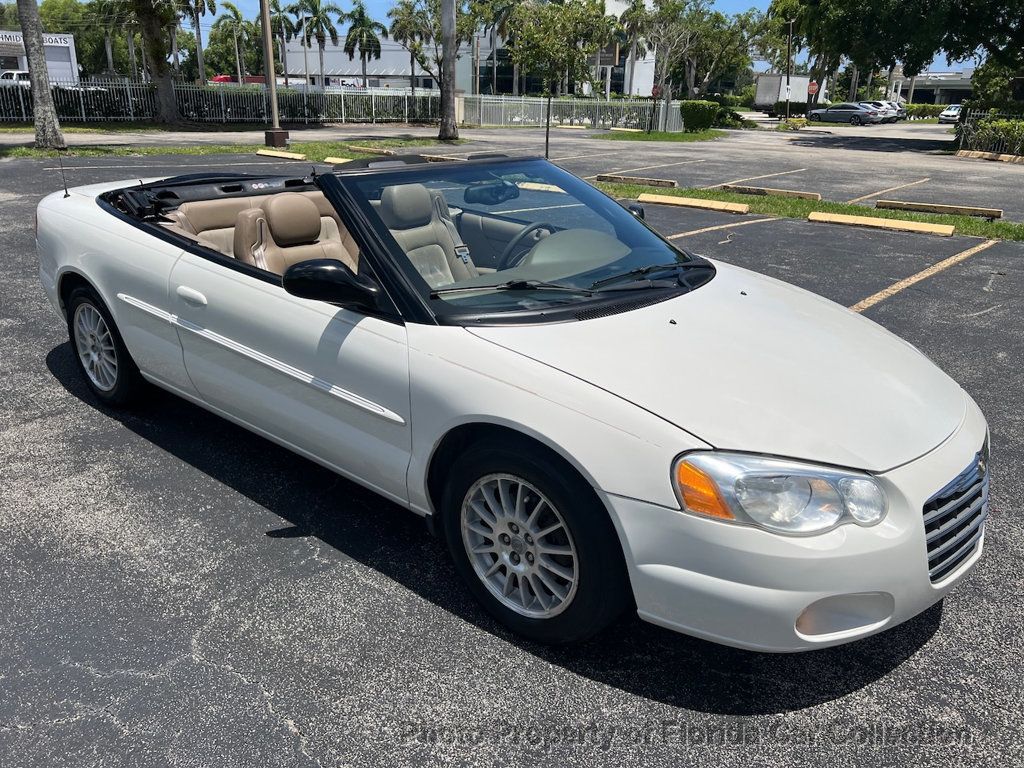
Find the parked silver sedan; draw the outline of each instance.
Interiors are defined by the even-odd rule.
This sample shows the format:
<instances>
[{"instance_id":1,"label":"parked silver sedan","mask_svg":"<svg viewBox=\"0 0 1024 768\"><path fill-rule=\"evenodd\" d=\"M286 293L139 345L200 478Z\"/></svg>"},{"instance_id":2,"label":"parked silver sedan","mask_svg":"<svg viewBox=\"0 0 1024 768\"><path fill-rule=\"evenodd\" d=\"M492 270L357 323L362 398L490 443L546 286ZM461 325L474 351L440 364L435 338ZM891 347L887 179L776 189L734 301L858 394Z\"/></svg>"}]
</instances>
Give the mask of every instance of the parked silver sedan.
<instances>
[{"instance_id":1,"label":"parked silver sedan","mask_svg":"<svg viewBox=\"0 0 1024 768\"><path fill-rule=\"evenodd\" d=\"M882 123L885 116L878 110L866 104L848 103L838 103L831 106L810 111L809 116L810 121L833 122L845 122L855 125Z\"/></svg>"}]
</instances>

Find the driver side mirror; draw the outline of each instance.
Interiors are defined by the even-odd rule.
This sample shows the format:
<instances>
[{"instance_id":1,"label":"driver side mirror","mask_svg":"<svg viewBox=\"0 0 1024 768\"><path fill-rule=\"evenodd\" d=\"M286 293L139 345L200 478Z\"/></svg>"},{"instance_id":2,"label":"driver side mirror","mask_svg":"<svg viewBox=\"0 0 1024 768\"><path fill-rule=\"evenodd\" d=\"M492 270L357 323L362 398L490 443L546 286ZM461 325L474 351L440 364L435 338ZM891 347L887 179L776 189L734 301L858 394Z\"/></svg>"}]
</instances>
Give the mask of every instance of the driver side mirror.
<instances>
[{"instance_id":1,"label":"driver side mirror","mask_svg":"<svg viewBox=\"0 0 1024 768\"><path fill-rule=\"evenodd\" d=\"M340 305L348 309L365 310L378 310L381 291L379 284L371 278L354 273L349 267L340 261L331 259L314 259L297 263L287 269L282 278L282 284L286 292L301 298L323 301Z\"/></svg>"},{"instance_id":2,"label":"driver side mirror","mask_svg":"<svg viewBox=\"0 0 1024 768\"><path fill-rule=\"evenodd\" d=\"M637 218L643 220L645 219L645 212L644 208L640 205L636 204L632 204L627 206L627 210Z\"/></svg>"}]
</instances>

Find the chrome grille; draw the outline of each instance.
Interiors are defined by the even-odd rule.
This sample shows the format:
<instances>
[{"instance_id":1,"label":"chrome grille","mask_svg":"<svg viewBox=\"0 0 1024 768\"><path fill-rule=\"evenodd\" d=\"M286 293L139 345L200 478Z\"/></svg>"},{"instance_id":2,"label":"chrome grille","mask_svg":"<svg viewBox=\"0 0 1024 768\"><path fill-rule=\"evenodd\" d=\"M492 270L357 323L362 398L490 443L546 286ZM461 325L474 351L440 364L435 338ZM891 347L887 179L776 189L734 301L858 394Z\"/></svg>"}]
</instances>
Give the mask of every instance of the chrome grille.
<instances>
[{"instance_id":1,"label":"chrome grille","mask_svg":"<svg viewBox=\"0 0 1024 768\"><path fill-rule=\"evenodd\" d=\"M988 443L986 439L986 444L967 468L926 502L923 508L923 517L927 544L929 575L933 583L946 578L974 552L983 534L985 521L988 514L989 481L988 474Z\"/></svg>"}]
</instances>

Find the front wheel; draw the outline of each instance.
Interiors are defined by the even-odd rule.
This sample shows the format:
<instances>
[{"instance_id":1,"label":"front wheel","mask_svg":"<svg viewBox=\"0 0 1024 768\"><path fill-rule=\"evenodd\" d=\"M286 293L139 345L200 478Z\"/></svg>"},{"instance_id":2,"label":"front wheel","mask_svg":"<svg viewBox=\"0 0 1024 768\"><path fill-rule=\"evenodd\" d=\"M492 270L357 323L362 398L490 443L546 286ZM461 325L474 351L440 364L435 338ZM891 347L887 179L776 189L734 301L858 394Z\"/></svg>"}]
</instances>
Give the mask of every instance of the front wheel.
<instances>
[{"instance_id":1,"label":"front wheel","mask_svg":"<svg viewBox=\"0 0 1024 768\"><path fill-rule=\"evenodd\" d=\"M78 365L88 385L97 398L108 405L119 406L128 404L138 396L145 384L120 335L106 306L91 288L79 287L70 292L66 305L69 335Z\"/></svg>"},{"instance_id":2,"label":"front wheel","mask_svg":"<svg viewBox=\"0 0 1024 768\"><path fill-rule=\"evenodd\" d=\"M559 644L583 641L610 625L622 613L630 597L619 540L605 510L591 488L572 471L556 471L551 462L534 458L536 451L488 442L475 445L453 463L441 510L446 540L457 569L473 594L489 613L518 634L539 642Z\"/></svg>"},{"instance_id":3,"label":"front wheel","mask_svg":"<svg viewBox=\"0 0 1024 768\"><path fill-rule=\"evenodd\" d=\"M821 117L820 115L814 114L812 113L809 118L810 121L815 122L820 122L822 118Z\"/></svg>"}]
</instances>

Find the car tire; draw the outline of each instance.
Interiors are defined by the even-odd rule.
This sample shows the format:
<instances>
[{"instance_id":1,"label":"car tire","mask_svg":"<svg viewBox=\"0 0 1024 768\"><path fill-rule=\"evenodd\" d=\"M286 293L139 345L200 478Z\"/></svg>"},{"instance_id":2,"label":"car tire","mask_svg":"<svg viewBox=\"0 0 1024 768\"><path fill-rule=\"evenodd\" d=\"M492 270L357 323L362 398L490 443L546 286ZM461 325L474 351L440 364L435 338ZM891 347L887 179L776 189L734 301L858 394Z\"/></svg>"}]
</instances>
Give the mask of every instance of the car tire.
<instances>
[{"instance_id":1,"label":"car tire","mask_svg":"<svg viewBox=\"0 0 1024 768\"><path fill-rule=\"evenodd\" d=\"M145 388L146 384L128 350L106 306L93 289L83 286L72 289L66 303L68 332L74 356L80 371L93 394L103 403L113 406L125 406L136 400Z\"/></svg>"},{"instance_id":2,"label":"car tire","mask_svg":"<svg viewBox=\"0 0 1024 768\"><path fill-rule=\"evenodd\" d=\"M820 115L815 114L811 114L809 118L810 121L815 122L820 122L822 118L821 117Z\"/></svg>"},{"instance_id":3,"label":"car tire","mask_svg":"<svg viewBox=\"0 0 1024 768\"><path fill-rule=\"evenodd\" d=\"M443 495L441 514L445 538L457 571L475 597L491 615L520 636L545 644L566 644L584 641L613 624L632 599L619 539L605 509L589 484L570 468L548 458L536 446L510 441L487 440L474 444L453 463Z\"/></svg>"},{"instance_id":4,"label":"car tire","mask_svg":"<svg viewBox=\"0 0 1024 768\"><path fill-rule=\"evenodd\" d=\"M862 123L862 119L858 116L854 115L856 116L851 116L850 120L850 124L853 125L861 125Z\"/></svg>"}]
</instances>

